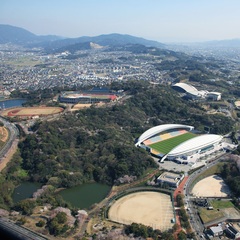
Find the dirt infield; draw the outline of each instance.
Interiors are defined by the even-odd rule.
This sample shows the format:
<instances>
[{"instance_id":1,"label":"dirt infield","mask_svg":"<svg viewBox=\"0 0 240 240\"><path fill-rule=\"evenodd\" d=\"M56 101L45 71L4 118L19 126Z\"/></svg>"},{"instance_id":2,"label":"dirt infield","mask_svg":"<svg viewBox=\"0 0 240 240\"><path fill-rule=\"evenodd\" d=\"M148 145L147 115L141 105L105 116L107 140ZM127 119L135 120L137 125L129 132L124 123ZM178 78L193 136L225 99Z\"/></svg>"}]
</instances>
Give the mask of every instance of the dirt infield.
<instances>
[{"instance_id":1,"label":"dirt infield","mask_svg":"<svg viewBox=\"0 0 240 240\"><path fill-rule=\"evenodd\" d=\"M235 100L235 105L236 107L240 107L240 100L236 101Z\"/></svg>"},{"instance_id":2,"label":"dirt infield","mask_svg":"<svg viewBox=\"0 0 240 240\"><path fill-rule=\"evenodd\" d=\"M1 113L2 116L15 117L26 117L37 116L41 116L50 115L62 112L63 110L63 108L57 107L21 107L17 108L14 108L3 110Z\"/></svg>"},{"instance_id":3,"label":"dirt infield","mask_svg":"<svg viewBox=\"0 0 240 240\"><path fill-rule=\"evenodd\" d=\"M151 192L145 191L147 192L139 192L130 194L119 199L115 202L113 204L109 210L108 216L110 220L124 224L139 223L149 226L155 229L166 230L173 227L173 223L171 223L171 219L174 219L174 216L172 204L170 196L166 194L158 192Z\"/></svg>"},{"instance_id":4,"label":"dirt infield","mask_svg":"<svg viewBox=\"0 0 240 240\"><path fill-rule=\"evenodd\" d=\"M75 111L83 109L88 108L92 106L92 104L78 104L74 105L72 109L71 110L71 111Z\"/></svg>"},{"instance_id":5,"label":"dirt infield","mask_svg":"<svg viewBox=\"0 0 240 240\"><path fill-rule=\"evenodd\" d=\"M97 107L100 107L106 105L106 103L100 102L99 103L89 104L77 104L72 107L71 111L78 111L79 110L88 108L92 106L93 105Z\"/></svg>"},{"instance_id":6,"label":"dirt infield","mask_svg":"<svg viewBox=\"0 0 240 240\"><path fill-rule=\"evenodd\" d=\"M2 142L6 142L8 139L8 130L4 127L0 127L0 139Z\"/></svg>"},{"instance_id":7,"label":"dirt infield","mask_svg":"<svg viewBox=\"0 0 240 240\"><path fill-rule=\"evenodd\" d=\"M224 182L222 178L216 175L212 175L200 181L194 186L192 191L193 195L200 197L227 197L230 192L229 188L228 187Z\"/></svg>"}]
</instances>

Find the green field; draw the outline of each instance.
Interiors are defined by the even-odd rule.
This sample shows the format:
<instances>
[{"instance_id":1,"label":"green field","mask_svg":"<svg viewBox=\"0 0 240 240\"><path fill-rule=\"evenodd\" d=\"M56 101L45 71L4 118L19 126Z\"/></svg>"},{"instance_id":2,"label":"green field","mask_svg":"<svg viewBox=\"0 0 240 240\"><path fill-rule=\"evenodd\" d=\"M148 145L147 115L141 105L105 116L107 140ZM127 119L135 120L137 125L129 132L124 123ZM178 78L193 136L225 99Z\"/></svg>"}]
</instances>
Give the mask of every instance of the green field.
<instances>
[{"instance_id":1,"label":"green field","mask_svg":"<svg viewBox=\"0 0 240 240\"><path fill-rule=\"evenodd\" d=\"M185 141L192 138L196 137L196 135L192 133L186 133L181 135L165 140L149 145L149 147L156 150L161 153L166 154L170 152L173 148Z\"/></svg>"},{"instance_id":2,"label":"green field","mask_svg":"<svg viewBox=\"0 0 240 240\"><path fill-rule=\"evenodd\" d=\"M199 210L199 214L204 224L210 222L224 217L224 213L221 211L219 211L215 209L211 210L207 210L206 208L200 208Z\"/></svg>"},{"instance_id":3,"label":"green field","mask_svg":"<svg viewBox=\"0 0 240 240\"><path fill-rule=\"evenodd\" d=\"M223 201L213 200L211 201L210 202L211 206L215 209L219 209L228 208L234 207L233 203L230 201L225 201L221 200Z\"/></svg>"}]
</instances>

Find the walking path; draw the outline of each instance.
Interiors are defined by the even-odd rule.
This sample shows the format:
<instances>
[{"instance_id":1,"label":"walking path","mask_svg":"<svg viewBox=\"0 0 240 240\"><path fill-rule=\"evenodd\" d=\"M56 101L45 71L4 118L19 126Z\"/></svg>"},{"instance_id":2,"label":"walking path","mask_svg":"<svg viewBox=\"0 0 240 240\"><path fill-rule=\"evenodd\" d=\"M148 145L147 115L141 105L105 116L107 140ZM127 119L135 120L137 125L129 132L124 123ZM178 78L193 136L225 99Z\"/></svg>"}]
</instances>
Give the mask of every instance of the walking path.
<instances>
[{"instance_id":1,"label":"walking path","mask_svg":"<svg viewBox=\"0 0 240 240\"><path fill-rule=\"evenodd\" d=\"M186 183L187 179L188 181L188 176L186 176L183 180L178 187L179 188L176 188L173 195L174 197L174 202L176 217L176 223L178 227L177 230L176 229L174 236L176 240L177 238L177 236L179 232L183 230L181 225L180 220L179 213L177 207L177 203L176 198L178 194L184 194L184 187Z\"/></svg>"}]
</instances>

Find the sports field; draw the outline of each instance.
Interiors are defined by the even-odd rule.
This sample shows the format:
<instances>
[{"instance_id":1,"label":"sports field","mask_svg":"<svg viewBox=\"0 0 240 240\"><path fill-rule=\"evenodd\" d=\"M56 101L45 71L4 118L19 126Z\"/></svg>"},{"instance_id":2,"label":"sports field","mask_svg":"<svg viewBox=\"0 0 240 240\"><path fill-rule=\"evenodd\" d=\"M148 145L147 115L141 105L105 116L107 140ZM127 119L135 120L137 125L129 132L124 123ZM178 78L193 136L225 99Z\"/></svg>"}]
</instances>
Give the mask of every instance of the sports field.
<instances>
[{"instance_id":1,"label":"sports field","mask_svg":"<svg viewBox=\"0 0 240 240\"><path fill-rule=\"evenodd\" d=\"M62 112L63 110L63 108L57 107L17 107L19 108L14 108L3 110L1 113L2 116L13 117L26 117L37 116L41 116L50 115Z\"/></svg>"},{"instance_id":2,"label":"sports field","mask_svg":"<svg viewBox=\"0 0 240 240\"><path fill-rule=\"evenodd\" d=\"M230 196L230 190L226 184L224 182L222 178L216 175L212 175L205 178L196 183L193 188L192 190L192 194L198 197L228 197L229 194Z\"/></svg>"},{"instance_id":3,"label":"sports field","mask_svg":"<svg viewBox=\"0 0 240 240\"><path fill-rule=\"evenodd\" d=\"M235 100L235 105L236 107L240 107L240 100L236 101Z\"/></svg>"},{"instance_id":4,"label":"sports field","mask_svg":"<svg viewBox=\"0 0 240 240\"><path fill-rule=\"evenodd\" d=\"M196 137L196 135L188 132L189 133L182 134L178 136L167 139L150 145L148 146L151 148L158 151L159 152L165 154L169 153L173 148L177 146L183 142L192 138Z\"/></svg>"},{"instance_id":5,"label":"sports field","mask_svg":"<svg viewBox=\"0 0 240 240\"><path fill-rule=\"evenodd\" d=\"M155 229L159 229L163 231L172 228L173 224L170 220L174 219L174 212L170 195L164 194L165 193L146 191L148 192L138 192L127 195L119 199L115 202L113 204L109 210L108 215L109 219L116 222L126 224L130 224L134 222L146 225L151 227Z\"/></svg>"}]
</instances>

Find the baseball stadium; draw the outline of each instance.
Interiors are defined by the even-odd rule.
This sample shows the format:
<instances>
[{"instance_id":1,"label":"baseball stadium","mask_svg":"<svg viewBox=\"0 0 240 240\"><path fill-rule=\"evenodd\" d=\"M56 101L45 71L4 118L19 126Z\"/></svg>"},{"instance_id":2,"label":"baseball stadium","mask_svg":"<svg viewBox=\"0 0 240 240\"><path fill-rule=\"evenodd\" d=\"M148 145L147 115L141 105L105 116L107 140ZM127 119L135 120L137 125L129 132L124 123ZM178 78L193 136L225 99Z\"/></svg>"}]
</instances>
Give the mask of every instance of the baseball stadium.
<instances>
[{"instance_id":1,"label":"baseball stadium","mask_svg":"<svg viewBox=\"0 0 240 240\"><path fill-rule=\"evenodd\" d=\"M110 91L109 89L105 88L93 88L92 90L86 91L73 91L63 92L59 97L59 101L63 103L78 104L76 103L89 104L103 102L109 102L113 101L117 99L117 96Z\"/></svg>"},{"instance_id":2,"label":"baseball stadium","mask_svg":"<svg viewBox=\"0 0 240 240\"><path fill-rule=\"evenodd\" d=\"M221 142L223 137L219 135L213 134L205 134L199 135L194 132L194 127L192 126L177 124L164 124L149 129L142 134L136 141L135 146L143 148L151 153L152 155L161 159L160 162L162 162L166 159L175 161L180 163L187 164L190 162L194 162L198 159L221 149L222 149Z\"/></svg>"}]
</instances>

